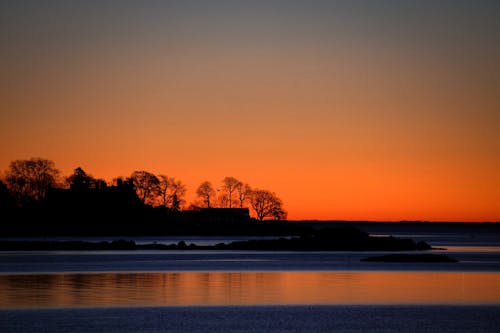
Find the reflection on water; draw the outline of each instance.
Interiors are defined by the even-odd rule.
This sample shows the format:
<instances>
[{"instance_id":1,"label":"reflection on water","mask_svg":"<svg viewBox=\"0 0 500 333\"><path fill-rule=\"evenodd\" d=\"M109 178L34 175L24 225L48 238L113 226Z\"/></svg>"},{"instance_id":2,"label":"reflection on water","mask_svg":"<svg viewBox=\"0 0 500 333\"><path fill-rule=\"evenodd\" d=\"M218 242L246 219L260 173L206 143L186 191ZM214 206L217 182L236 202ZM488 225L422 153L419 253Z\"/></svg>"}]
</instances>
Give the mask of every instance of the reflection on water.
<instances>
[{"instance_id":1,"label":"reflection on water","mask_svg":"<svg viewBox=\"0 0 500 333\"><path fill-rule=\"evenodd\" d=\"M476 252L483 253L499 253L500 251L500 246L447 246L446 245L445 250L436 250L439 252L465 252L472 253Z\"/></svg>"},{"instance_id":2,"label":"reflection on water","mask_svg":"<svg viewBox=\"0 0 500 333\"><path fill-rule=\"evenodd\" d=\"M0 275L0 308L45 307L114 306L166 306L189 305L242 305L265 304L500 304L500 273L424 272L368 272L194 272L53 274Z\"/></svg>"}]
</instances>

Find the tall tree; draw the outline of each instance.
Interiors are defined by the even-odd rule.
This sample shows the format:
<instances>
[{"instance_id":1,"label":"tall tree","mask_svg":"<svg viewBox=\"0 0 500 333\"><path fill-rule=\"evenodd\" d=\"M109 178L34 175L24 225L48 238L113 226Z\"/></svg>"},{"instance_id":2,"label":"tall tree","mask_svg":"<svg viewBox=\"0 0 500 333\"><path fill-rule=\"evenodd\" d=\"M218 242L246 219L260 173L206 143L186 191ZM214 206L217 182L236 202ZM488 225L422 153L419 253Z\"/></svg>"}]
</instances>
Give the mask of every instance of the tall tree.
<instances>
[{"instance_id":1,"label":"tall tree","mask_svg":"<svg viewBox=\"0 0 500 333\"><path fill-rule=\"evenodd\" d=\"M253 209L259 220L262 221L266 218L271 217L275 219L281 219L286 216L286 212L283 209L282 205L282 201L273 193L269 191L265 190L256 189L251 192L250 198L250 202Z\"/></svg>"},{"instance_id":2,"label":"tall tree","mask_svg":"<svg viewBox=\"0 0 500 333\"><path fill-rule=\"evenodd\" d=\"M153 205L159 192L158 192L160 180L153 174L146 171L134 171L130 177L133 183L137 195L143 204Z\"/></svg>"},{"instance_id":3,"label":"tall tree","mask_svg":"<svg viewBox=\"0 0 500 333\"><path fill-rule=\"evenodd\" d=\"M168 206L168 191L170 187L170 177L169 177L165 175L158 175L159 182L158 189L159 194L161 201L161 205L163 205L166 209Z\"/></svg>"},{"instance_id":4,"label":"tall tree","mask_svg":"<svg viewBox=\"0 0 500 333\"><path fill-rule=\"evenodd\" d=\"M181 182L180 180L176 180L175 178L171 178L171 192L170 190L171 196L171 203L170 208L174 211L179 211L181 208L185 203L185 198L184 200L187 190L187 189L186 185Z\"/></svg>"},{"instance_id":5,"label":"tall tree","mask_svg":"<svg viewBox=\"0 0 500 333\"><path fill-rule=\"evenodd\" d=\"M159 175L159 192L162 205L166 208L176 211L180 210L181 206L185 202L184 198L187 191L186 187L181 181L174 178L163 175Z\"/></svg>"},{"instance_id":6,"label":"tall tree","mask_svg":"<svg viewBox=\"0 0 500 333\"><path fill-rule=\"evenodd\" d=\"M238 197L239 206L240 208L244 208L245 204L248 200L252 190L250 186L249 185L245 183L240 182L236 185L237 199Z\"/></svg>"},{"instance_id":7,"label":"tall tree","mask_svg":"<svg viewBox=\"0 0 500 333\"><path fill-rule=\"evenodd\" d=\"M201 183L197 189L196 193L199 198L201 199L206 208L211 208L211 204L215 195L215 191L211 183L207 181L206 181L202 183Z\"/></svg>"},{"instance_id":8,"label":"tall tree","mask_svg":"<svg viewBox=\"0 0 500 333\"><path fill-rule=\"evenodd\" d=\"M222 188L225 194L227 202L229 208L232 208L233 200L232 195L233 197L233 192L235 191L237 186L240 182L240 181L233 177L225 177L222 182L223 182L223 186Z\"/></svg>"},{"instance_id":9,"label":"tall tree","mask_svg":"<svg viewBox=\"0 0 500 333\"><path fill-rule=\"evenodd\" d=\"M50 188L55 187L59 172L55 167L55 165L53 161L47 159L37 158L32 158L28 160L16 160L11 162L5 177L6 182L9 189L19 205L25 205L44 200Z\"/></svg>"}]
</instances>

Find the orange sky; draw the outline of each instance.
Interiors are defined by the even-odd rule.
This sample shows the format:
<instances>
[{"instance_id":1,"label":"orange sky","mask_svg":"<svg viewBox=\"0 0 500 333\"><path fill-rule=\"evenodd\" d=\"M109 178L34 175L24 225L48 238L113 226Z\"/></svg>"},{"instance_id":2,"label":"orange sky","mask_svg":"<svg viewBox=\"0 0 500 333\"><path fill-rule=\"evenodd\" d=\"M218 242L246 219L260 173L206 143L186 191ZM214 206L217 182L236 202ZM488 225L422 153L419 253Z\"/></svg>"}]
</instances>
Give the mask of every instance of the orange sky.
<instances>
[{"instance_id":1,"label":"orange sky","mask_svg":"<svg viewBox=\"0 0 500 333\"><path fill-rule=\"evenodd\" d=\"M10 160L34 157L50 158L66 176L79 165L92 175L110 180L117 176L127 176L136 169L174 176L188 185L190 200L198 184L207 179L217 185L224 176L233 176L256 187L270 189L282 197L290 219L414 220L500 221L500 45L499 5L481 1L456 5L450 2L403 5L387 2L359 5L331 2L272 1L266 4L218 1L208 2L185 1L91 4L83 2L53 3L49 7L28 1L22 4L4 3L0 4L0 170L7 170Z\"/></svg>"}]
</instances>

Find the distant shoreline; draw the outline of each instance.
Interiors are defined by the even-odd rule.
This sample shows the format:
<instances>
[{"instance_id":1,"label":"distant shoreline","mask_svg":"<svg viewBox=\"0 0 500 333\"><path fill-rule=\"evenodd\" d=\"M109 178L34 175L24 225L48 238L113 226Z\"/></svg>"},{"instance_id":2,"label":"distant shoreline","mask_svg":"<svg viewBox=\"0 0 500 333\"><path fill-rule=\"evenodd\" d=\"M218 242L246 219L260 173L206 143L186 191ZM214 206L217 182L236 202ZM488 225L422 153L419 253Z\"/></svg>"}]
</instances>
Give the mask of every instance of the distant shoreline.
<instances>
[{"instance_id":1,"label":"distant shoreline","mask_svg":"<svg viewBox=\"0 0 500 333\"><path fill-rule=\"evenodd\" d=\"M307 219L303 220L287 220L287 222L294 223L329 223L352 224L359 224L357 223L366 224L376 223L395 224L455 224L499 224L500 226L500 221L437 221L427 220L423 221L419 220L411 221L413 220L390 221L366 220L340 220Z\"/></svg>"},{"instance_id":2,"label":"distant shoreline","mask_svg":"<svg viewBox=\"0 0 500 333\"><path fill-rule=\"evenodd\" d=\"M411 251L428 250L432 249L425 241L416 242L412 239L391 237L374 237L363 231L353 228L327 228L319 230L310 230L297 237L266 239L256 239L209 245L186 244L183 240L175 244L161 244L157 243L143 244L137 244L131 240L115 240L111 242L65 241L35 240L37 241L8 240L0 241L0 251L28 251L51 250L248 250L271 251Z\"/></svg>"},{"instance_id":3,"label":"distant shoreline","mask_svg":"<svg viewBox=\"0 0 500 333\"><path fill-rule=\"evenodd\" d=\"M479 233L483 234L488 233L500 235L500 222L427 222L419 221L411 222L405 221L393 222L322 220L254 221L255 220L233 222L229 223L223 222L174 221L150 221L140 220L136 222L126 221L122 224L117 220L110 223L117 228L107 227L104 220L99 224L92 222L90 226L81 223L75 224L68 221L54 225L43 221L31 220L27 222L5 221L0 233L3 239L29 237L40 237L44 238L57 237L106 237L112 238L183 236L242 236L263 237L298 236L312 232L330 228L356 228L373 235L418 235L427 233L440 234L455 232L460 232L472 235Z\"/></svg>"},{"instance_id":4,"label":"distant shoreline","mask_svg":"<svg viewBox=\"0 0 500 333\"><path fill-rule=\"evenodd\" d=\"M435 232L438 231L455 230L464 231L472 229L479 231L496 232L500 233L500 222L446 222L440 221L436 222L430 221L354 221L332 220L288 220L289 223L318 229L330 227L353 227L361 229L368 232L385 228L389 228L392 230L411 230L415 229L428 230Z\"/></svg>"}]
</instances>

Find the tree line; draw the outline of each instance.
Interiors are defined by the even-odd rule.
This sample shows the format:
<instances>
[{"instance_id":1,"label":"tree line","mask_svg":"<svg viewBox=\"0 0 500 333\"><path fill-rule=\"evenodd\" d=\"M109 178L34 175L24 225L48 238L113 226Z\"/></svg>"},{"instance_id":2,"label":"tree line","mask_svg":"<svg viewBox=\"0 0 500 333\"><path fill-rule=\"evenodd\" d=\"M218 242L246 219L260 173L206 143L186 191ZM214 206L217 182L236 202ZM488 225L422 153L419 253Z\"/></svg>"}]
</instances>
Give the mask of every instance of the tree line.
<instances>
[{"instance_id":1,"label":"tree line","mask_svg":"<svg viewBox=\"0 0 500 333\"><path fill-rule=\"evenodd\" d=\"M196 189L196 199L188 205L186 201L187 187L181 180L162 174L157 175L143 170L134 171L129 177L117 177L109 184L103 179L94 177L84 171L81 167L77 167L71 175L63 177L53 161L41 158L33 158L25 160L16 160L11 162L7 170L0 179L0 208L11 206L26 208L43 205L52 189L66 189L76 192L101 191L109 187L118 186L125 183L132 186L137 198L144 206L161 207L172 212L178 212L184 210L198 210L202 208L249 208L260 222L266 219L285 220L287 215L280 198L274 193L268 190L254 188L234 177L226 177L222 179L220 186L216 187L209 181L202 182Z\"/></svg>"}]
</instances>

